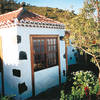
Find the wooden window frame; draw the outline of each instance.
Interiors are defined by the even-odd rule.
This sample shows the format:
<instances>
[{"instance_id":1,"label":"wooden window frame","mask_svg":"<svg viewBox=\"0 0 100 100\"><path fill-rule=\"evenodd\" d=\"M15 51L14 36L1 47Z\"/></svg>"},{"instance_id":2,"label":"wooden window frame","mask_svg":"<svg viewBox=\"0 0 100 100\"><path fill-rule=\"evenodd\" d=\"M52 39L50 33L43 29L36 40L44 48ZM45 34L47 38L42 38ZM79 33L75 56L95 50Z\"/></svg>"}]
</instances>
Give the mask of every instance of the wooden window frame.
<instances>
[{"instance_id":1,"label":"wooden window frame","mask_svg":"<svg viewBox=\"0 0 100 100\"><path fill-rule=\"evenodd\" d=\"M38 37L36 38L43 37L56 37L57 39L58 53L58 63L59 77L59 86L61 86L61 72L60 59L60 44L59 35L30 35L30 49L31 61L31 65L32 79L32 92L34 97L35 95L35 88L34 75L34 71L35 73L34 68L34 64L33 60L34 62L33 52L33 48L32 37Z\"/></svg>"},{"instance_id":2,"label":"wooden window frame","mask_svg":"<svg viewBox=\"0 0 100 100\"><path fill-rule=\"evenodd\" d=\"M36 70L34 66L34 70L37 71L51 67L53 67L57 65L59 65L58 62L58 36L52 35L53 36L48 35L44 36L45 35L41 36L43 35L39 36L40 37L36 36L32 36L32 42L31 43L33 46L31 50L33 55L33 60L33 64L36 64L34 62L36 61L37 62L41 62L42 61L41 56L39 61L39 59L35 59L34 56L41 55L39 56L44 55L45 56L44 59L45 64L43 65L44 67L39 68L41 69L37 68ZM40 48L41 48L41 40L45 41L44 42L44 52L43 53L40 51L35 53L34 50L35 48L33 47ZM56 64L54 61L54 57L55 56L50 57L53 58L53 60L51 59L50 58L48 55L50 54L52 54L50 55L55 54L56 55L55 60L56 58ZM37 44L37 41L35 45L34 46L33 40L37 40L35 41L39 40L40 41L40 45ZM54 41L52 41L54 43L51 44L51 39L53 40L54 38L55 40L55 44ZM53 63L51 64L49 64L48 60L49 60ZM48 48L53 49L53 50L48 51ZM56 50L54 50L54 45L56 48ZM50 42L49 41L50 44L48 44L48 39ZM38 66L38 63L37 64Z\"/></svg>"}]
</instances>

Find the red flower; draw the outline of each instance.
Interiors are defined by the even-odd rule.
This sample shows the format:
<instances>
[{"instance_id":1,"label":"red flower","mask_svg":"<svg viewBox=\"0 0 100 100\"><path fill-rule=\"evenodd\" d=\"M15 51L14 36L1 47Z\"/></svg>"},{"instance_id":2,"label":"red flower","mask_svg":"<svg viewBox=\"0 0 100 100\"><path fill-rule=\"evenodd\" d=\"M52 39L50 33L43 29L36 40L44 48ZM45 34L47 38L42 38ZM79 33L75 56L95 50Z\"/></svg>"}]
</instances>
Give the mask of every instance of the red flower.
<instances>
[{"instance_id":1,"label":"red flower","mask_svg":"<svg viewBox=\"0 0 100 100\"><path fill-rule=\"evenodd\" d=\"M89 89L87 85L84 89L85 91L86 96L90 95L89 94Z\"/></svg>"},{"instance_id":2,"label":"red flower","mask_svg":"<svg viewBox=\"0 0 100 100\"><path fill-rule=\"evenodd\" d=\"M94 41L92 41L93 44L97 44L96 43L95 39Z\"/></svg>"}]
</instances>

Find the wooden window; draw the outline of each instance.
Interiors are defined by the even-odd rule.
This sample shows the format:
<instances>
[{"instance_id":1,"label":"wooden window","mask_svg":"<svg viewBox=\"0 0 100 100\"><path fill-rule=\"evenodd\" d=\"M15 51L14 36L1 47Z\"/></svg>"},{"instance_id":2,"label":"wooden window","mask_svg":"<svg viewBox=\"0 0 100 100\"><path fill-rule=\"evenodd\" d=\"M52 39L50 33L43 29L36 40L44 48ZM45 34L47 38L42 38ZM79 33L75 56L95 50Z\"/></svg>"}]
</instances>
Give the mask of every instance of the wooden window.
<instances>
[{"instance_id":1,"label":"wooden window","mask_svg":"<svg viewBox=\"0 0 100 100\"><path fill-rule=\"evenodd\" d=\"M32 48L33 56L34 62L33 60L34 67L34 71L36 71L41 70L46 68L51 67L58 65L58 42L57 44L58 39L57 41L57 36L52 37L54 36L49 37L51 36L42 37L44 36L36 37L33 36L32 38L32 42L33 50Z\"/></svg>"}]
</instances>

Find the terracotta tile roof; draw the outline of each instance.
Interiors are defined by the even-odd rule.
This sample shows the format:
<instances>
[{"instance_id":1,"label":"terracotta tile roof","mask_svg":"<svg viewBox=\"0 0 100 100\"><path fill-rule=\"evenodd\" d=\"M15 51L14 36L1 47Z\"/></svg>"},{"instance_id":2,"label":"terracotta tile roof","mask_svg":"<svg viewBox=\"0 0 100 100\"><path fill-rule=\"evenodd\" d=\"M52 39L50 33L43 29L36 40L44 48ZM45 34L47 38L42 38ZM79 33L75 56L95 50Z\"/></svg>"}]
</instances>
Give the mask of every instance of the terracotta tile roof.
<instances>
[{"instance_id":1,"label":"terracotta tile roof","mask_svg":"<svg viewBox=\"0 0 100 100\"><path fill-rule=\"evenodd\" d=\"M24 20L28 21L39 22L50 23L59 24L63 24L57 21L55 21L49 18L47 18L43 16L30 12L23 8L19 8L19 9L11 12L0 15L0 22L6 23L8 21L13 22L15 18L16 19L17 17L18 21L19 21L23 19Z\"/></svg>"},{"instance_id":2,"label":"terracotta tile roof","mask_svg":"<svg viewBox=\"0 0 100 100\"><path fill-rule=\"evenodd\" d=\"M22 8L19 9L11 12L10 12L0 15L0 22L7 22L9 19L9 21L13 21L15 19L13 18L18 18L18 17L22 11Z\"/></svg>"}]
</instances>

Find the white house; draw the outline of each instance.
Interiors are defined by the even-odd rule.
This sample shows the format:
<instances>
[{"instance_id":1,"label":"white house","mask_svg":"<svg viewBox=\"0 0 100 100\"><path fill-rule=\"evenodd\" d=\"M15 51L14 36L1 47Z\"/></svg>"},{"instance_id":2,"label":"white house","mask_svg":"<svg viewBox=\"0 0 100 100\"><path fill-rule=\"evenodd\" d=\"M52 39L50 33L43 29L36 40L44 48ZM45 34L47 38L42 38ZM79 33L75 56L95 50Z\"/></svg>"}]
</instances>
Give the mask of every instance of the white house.
<instances>
[{"instance_id":1,"label":"white house","mask_svg":"<svg viewBox=\"0 0 100 100\"><path fill-rule=\"evenodd\" d=\"M65 76L66 70L66 60L64 56L66 56L65 53L65 42L59 39L63 36L65 35L65 28L64 24L34 13L30 12L23 8L19 8L18 10L14 11L1 15L0 16L0 93L7 96L10 95L16 95L15 98L17 100L22 100L30 97L33 95L37 95L42 92L45 91L50 88L58 85L66 81L66 74ZM76 64L76 60L74 56L76 51L72 46L68 46L68 65L75 64Z\"/></svg>"}]
</instances>

